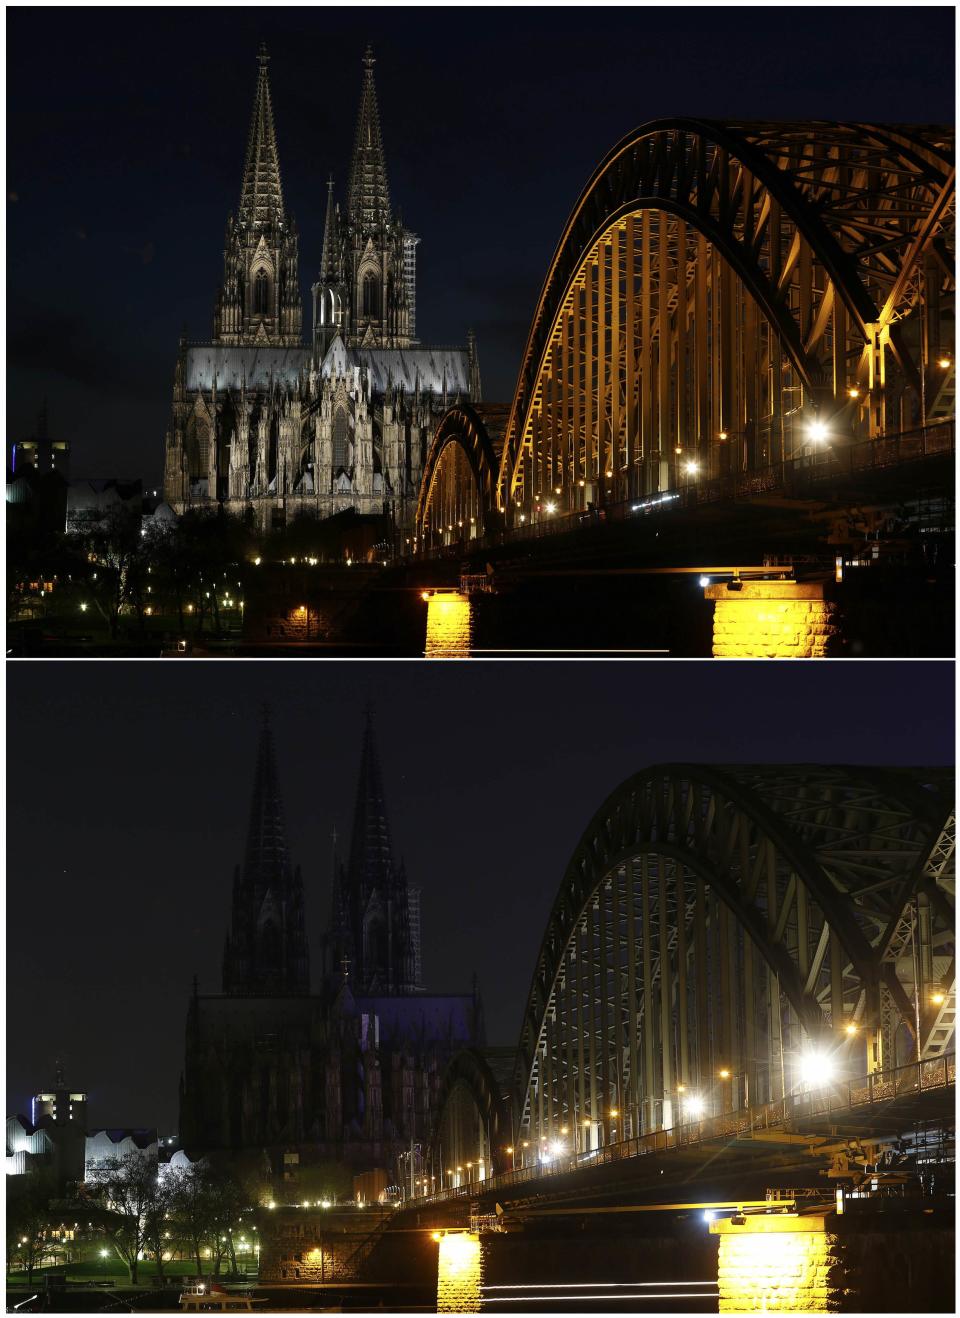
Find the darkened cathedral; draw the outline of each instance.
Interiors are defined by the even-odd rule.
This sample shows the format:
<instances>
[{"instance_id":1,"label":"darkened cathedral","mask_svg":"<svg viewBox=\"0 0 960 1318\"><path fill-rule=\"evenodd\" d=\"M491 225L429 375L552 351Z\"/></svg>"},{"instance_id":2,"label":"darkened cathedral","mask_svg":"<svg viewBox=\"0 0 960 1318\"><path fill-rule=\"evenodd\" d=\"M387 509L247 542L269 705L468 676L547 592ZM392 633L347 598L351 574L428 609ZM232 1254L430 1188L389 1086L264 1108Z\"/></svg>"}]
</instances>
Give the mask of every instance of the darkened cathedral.
<instances>
[{"instance_id":1,"label":"darkened cathedral","mask_svg":"<svg viewBox=\"0 0 960 1318\"><path fill-rule=\"evenodd\" d=\"M234 874L231 923L224 950L221 995L201 994L196 984L187 1015L185 1064L180 1094L180 1140L189 1151L232 1150L267 1154L274 1176L295 1179L297 1167L332 1161L360 1170L378 1167L393 1171L399 1151L428 1138L445 1063L460 1047L483 1043L482 1011L476 994L427 995L421 979L420 890L408 884L403 864L395 863L372 724L368 715L347 864L334 857L331 910L320 972L311 977L303 881L288 852L270 728L265 721L260 741L245 858Z\"/></svg>"},{"instance_id":2,"label":"darkened cathedral","mask_svg":"<svg viewBox=\"0 0 960 1318\"><path fill-rule=\"evenodd\" d=\"M303 343L298 230L284 203L266 52L262 49L238 210L227 220L222 284L214 310L212 339L202 342L181 341L175 373L172 424L166 438L164 497L175 511L223 506L235 514L251 509L261 528L285 524L300 514L323 518L348 509L367 514L391 513L400 526L412 522L426 450L436 422L451 402L480 398L479 368L472 334L466 349L422 346L416 332L416 237L392 211L370 49L365 55L360 106L344 211L336 201L332 177L328 185L319 275L313 286L313 327L309 346Z\"/></svg>"}]
</instances>

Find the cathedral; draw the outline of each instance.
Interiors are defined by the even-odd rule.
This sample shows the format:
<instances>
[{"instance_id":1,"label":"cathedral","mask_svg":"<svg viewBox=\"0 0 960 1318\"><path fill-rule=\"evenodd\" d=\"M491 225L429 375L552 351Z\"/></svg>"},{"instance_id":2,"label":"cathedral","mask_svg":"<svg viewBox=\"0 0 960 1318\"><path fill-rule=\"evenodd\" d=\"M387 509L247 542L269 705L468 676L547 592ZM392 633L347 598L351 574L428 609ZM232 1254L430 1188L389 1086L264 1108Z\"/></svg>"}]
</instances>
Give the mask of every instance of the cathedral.
<instances>
[{"instance_id":1,"label":"cathedral","mask_svg":"<svg viewBox=\"0 0 960 1318\"><path fill-rule=\"evenodd\" d=\"M416 336L416 234L406 228L392 210L370 48L364 56L360 107L344 209L337 201L332 177L328 185L319 277L312 287L312 333L309 345L303 342L298 229L284 202L266 50L261 46L255 98L237 214L229 216L225 231L223 279L214 310L212 339L198 343L181 340L175 371L172 422L165 444L164 498L177 511L222 507L235 514L251 510L260 528L281 527L300 515L323 518L345 510L392 516L399 527L411 524L428 444L438 419L453 401L480 399L479 367L472 333L466 348L425 347Z\"/></svg>"},{"instance_id":2,"label":"cathedral","mask_svg":"<svg viewBox=\"0 0 960 1318\"><path fill-rule=\"evenodd\" d=\"M319 973L312 976L307 934L305 884L288 851L271 728L265 721L260 737L244 859L233 876L230 923L224 947L221 994L204 995L195 984L187 1015L185 1061L180 1093L180 1142L189 1152L242 1151L266 1156L277 1182L296 1180L297 1168L331 1162L359 1171L380 1167L394 1173L399 1152L429 1140L442 1073L454 1051L483 1043L482 1011L476 994L429 994L422 984L419 890L408 884L404 864L395 862L372 719L366 716L353 825L346 864L335 857L331 910Z\"/></svg>"}]
</instances>

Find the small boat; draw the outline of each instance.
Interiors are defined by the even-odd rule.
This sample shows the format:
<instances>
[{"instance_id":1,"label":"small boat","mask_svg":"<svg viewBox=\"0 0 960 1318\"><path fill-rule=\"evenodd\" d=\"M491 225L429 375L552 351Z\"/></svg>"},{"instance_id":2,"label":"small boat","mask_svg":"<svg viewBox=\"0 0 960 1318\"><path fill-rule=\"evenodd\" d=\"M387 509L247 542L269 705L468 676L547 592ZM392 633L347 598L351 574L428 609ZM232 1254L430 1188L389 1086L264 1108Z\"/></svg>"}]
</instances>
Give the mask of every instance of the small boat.
<instances>
[{"instance_id":1,"label":"small boat","mask_svg":"<svg viewBox=\"0 0 960 1318\"><path fill-rule=\"evenodd\" d=\"M208 1284L199 1282L184 1289L179 1296L179 1309L183 1312L253 1312L256 1306L264 1304L265 1300L255 1299L247 1294L229 1292L217 1283Z\"/></svg>"}]
</instances>

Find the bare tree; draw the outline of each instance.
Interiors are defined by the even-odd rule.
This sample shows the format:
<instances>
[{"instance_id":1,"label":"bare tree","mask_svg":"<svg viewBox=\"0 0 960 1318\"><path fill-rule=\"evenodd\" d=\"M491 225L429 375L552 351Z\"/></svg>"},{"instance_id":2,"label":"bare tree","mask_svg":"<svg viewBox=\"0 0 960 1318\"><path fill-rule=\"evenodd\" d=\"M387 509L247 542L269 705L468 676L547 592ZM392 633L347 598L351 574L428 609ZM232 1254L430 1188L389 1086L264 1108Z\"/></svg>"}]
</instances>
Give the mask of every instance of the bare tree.
<instances>
[{"instance_id":1,"label":"bare tree","mask_svg":"<svg viewBox=\"0 0 960 1318\"><path fill-rule=\"evenodd\" d=\"M40 1267L48 1246L50 1219L50 1200L55 1191L54 1178L41 1170L22 1177L8 1177L7 1182L7 1204L6 1223L8 1260L17 1262L26 1273L28 1284L32 1285L34 1272Z\"/></svg>"},{"instance_id":2,"label":"bare tree","mask_svg":"<svg viewBox=\"0 0 960 1318\"><path fill-rule=\"evenodd\" d=\"M156 1162L146 1154L136 1151L119 1158L105 1158L94 1167L91 1178L103 1201L108 1214L106 1231L118 1255L127 1266L132 1284L137 1284L138 1265L145 1248L148 1221L157 1201L158 1179Z\"/></svg>"}]
</instances>

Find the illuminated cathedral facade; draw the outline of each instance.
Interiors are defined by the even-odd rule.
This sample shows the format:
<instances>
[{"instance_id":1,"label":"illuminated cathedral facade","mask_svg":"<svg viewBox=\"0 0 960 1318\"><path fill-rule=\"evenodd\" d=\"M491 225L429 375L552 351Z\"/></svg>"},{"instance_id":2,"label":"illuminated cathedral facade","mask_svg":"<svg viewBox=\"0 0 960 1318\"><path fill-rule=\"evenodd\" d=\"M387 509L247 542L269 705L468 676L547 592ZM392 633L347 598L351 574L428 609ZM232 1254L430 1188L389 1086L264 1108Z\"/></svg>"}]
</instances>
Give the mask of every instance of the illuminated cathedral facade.
<instances>
[{"instance_id":1,"label":"illuminated cathedral facade","mask_svg":"<svg viewBox=\"0 0 960 1318\"><path fill-rule=\"evenodd\" d=\"M321 518L349 509L368 514L390 514L401 527L412 523L427 447L437 420L452 402L480 398L479 368L472 334L466 347L430 347L419 342L416 323L416 235L400 223L391 206L371 50L364 56L361 98L345 205L337 203L332 177L328 185L320 271L312 290L312 334L304 343L298 227L285 207L266 52L261 46L255 97L238 210L228 218L225 235L223 279L214 310L212 338L206 342L181 341L175 370L172 420L165 444L164 496L175 511L223 507L236 514L251 509L259 527L282 526L300 514Z\"/></svg>"}]
</instances>

